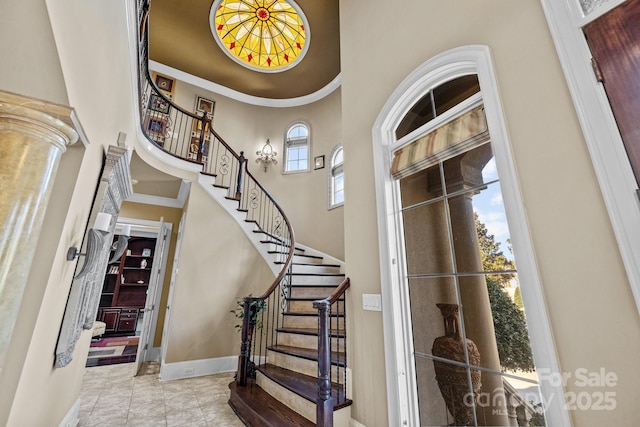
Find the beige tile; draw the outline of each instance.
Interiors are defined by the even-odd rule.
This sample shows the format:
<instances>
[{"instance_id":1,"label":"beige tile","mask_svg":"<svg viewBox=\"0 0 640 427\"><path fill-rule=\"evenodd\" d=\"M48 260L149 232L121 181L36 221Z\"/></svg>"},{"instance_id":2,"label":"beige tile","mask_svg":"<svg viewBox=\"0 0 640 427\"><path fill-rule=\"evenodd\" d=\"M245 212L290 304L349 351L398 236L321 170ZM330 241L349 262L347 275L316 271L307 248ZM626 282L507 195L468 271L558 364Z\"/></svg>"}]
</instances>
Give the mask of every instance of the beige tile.
<instances>
[{"instance_id":1,"label":"beige tile","mask_svg":"<svg viewBox=\"0 0 640 427\"><path fill-rule=\"evenodd\" d=\"M242 423L227 404L229 393L228 385L233 379L233 374L222 374L165 382L160 382L157 375L157 366L148 368L149 374L133 377L135 364L124 364L87 368L84 374L79 415L79 427L118 427L122 426L159 427L203 427L212 426L243 427Z\"/></svg>"},{"instance_id":2,"label":"beige tile","mask_svg":"<svg viewBox=\"0 0 640 427\"><path fill-rule=\"evenodd\" d=\"M206 421L203 413L199 407L198 408L183 410L184 411L172 410L173 411L167 410L167 414L166 418L167 422L167 427L175 427L187 425L194 425L197 423L204 423L206 427Z\"/></svg>"},{"instance_id":3,"label":"beige tile","mask_svg":"<svg viewBox=\"0 0 640 427\"><path fill-rule=\"evenodd\" d=\"M162 414L148 415L138 415L130 413L127 419L126 424L127 427L162 427L166 426L166 418L162 412Z\"/></svg>"},{"instance_id":4,"label":"beige tile","mask_svg":"<svg viewBox=\"0 0 640 427\"><path fill-rule=\"evenodd\" d=\"M195 394L188 392L189 393L177 394L169 395L165 394L165 405L168 413L173 409L178 409L176 410L199 408L199 404Z\"/></svg>"}]
</instances>

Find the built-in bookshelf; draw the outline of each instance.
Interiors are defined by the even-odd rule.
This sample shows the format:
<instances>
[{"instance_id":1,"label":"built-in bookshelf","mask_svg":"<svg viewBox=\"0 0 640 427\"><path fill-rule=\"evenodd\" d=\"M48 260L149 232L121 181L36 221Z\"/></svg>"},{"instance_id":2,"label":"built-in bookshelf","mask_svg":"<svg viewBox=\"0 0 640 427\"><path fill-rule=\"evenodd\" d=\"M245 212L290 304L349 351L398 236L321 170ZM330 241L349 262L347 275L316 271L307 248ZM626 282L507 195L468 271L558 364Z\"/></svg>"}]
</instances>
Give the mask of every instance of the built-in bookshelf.
<instances>
[{"instance_id":1,"label":"built-in bookshelf","mask_svg":"<svg viewBox=\"0 0 640 427\"><path fill-rule=\"evenodd\" d=\"M121 257L108 265L101 293L97 319L106 323L106 333L117 334L126 334L136 331L138 312L144 308L154 260L154 254L156 239L144 237L131 237L128 242L127 247ZM114 250L119 236L115 234L112 247Z\"/></svg>"}]
</instances>

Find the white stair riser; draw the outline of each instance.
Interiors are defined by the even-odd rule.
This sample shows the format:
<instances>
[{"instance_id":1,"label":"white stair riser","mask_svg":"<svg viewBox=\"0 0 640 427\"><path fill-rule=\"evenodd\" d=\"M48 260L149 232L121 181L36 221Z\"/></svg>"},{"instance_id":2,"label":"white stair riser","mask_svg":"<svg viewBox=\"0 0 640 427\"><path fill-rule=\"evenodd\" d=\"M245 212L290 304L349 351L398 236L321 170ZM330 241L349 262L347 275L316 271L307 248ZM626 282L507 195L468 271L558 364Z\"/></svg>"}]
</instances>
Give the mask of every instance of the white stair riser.
<instances>
[{"instance_id":1,"label":"white stair riser","mask_svg":"<svg viewBox=\"0 0 640 427\"><path fill-rule=\"evenodd\" d=\"M318 337L314 335L305 335L290 333L278 332L278 344L281 345L313 349L317 349L318 345ZM331 351L344 351L344 338L331 338Z\"/></svg>"},{"instance_id":2,"label":"white stair riser","mask_svg":"<svg viewBox=\"0 0 640 427\"><path fill-rule=\"evenodd\" d=\"M256 382L259 386L277 400L289 407L312 422L316 423L316 403L303 398L278 384L262 374L258 372ZM334 426L339 427L346 427L350 426L351 412L350 406L334 411L333 415L334 419Z\"/></svg>"},{"instance_id":3,"label":"white stair riser","mask_svg":"<svg viewBox=\"0 0 640 427\"><path fill-rule=\"evenodd\" d=\"M270 351L268 351L268 357L269 363L310 376L317 377L318 369L316 361L309 360L300 358L286 354ZM338 382L337 379L341 377L342 383L346 382L344 378L345 374L345 369L332 366L331 371L331 378L333 382Z\"/></svg>"},{"instance_id":4,"label":"white stair riser","mask_svg":"<svg viewBox=\"0 0 640 427\"><path fill-rule=\"evenodd\" d=\"M318 324L317 316L284 316L283 327L316 328L317 328ZM331 329L339 328L344 329L344 318L331 317L330 320L329 325Z\"/></svg>"},{"instance_id":5,"label":"white stair riser","mask_svg":"<svg viewBox=\"0 0 640 427\"><path fill-rule=\"evenodd\" d=\"M259 386L274 398L309 420L315 423L316 419L316 404L294 393L263 375L263 374L259 372L257 373L256 382L258 386Z\"/></svg>"},{"instance_id":6,"label":"white stair riser","mask_svg":"<svg viewBox=\"0 0 640 427\"><path fill-rule=\"evenodd\" d=\"M325 273L340 273L340 267L329 265L320 264L312 265L306 265L294 264L292 267L292 272L295 273L320 274Z\"/></svg>"},{"instance_id":7,"label":"white stair riser","mask_svg":"<svg viewBox=\"0 0 640 427\"><path fill-rule=\"evenodd\" d=\"M292 280L292 284L297 285L320 285L318 284L327 285L339 285L344 280L344 276L334 276L312 275L295 275L295 274L291 276Z\"/></svg>"},{"instance_id":8,"label":"white stair riser","mask_svg":"<svg viewBox=\"0 0 640 427\"><path fill-rule=\"evenodd\" d=\"M307 256L302 256L294 253L293 262L306 263L321 264L324 262L322 258L311 257Z\"/></svg>"},{"instance_id":9,"label":"white stair riser","mask_svg":"<svg viewBox=\"0 0 640 427\"><path fill-rule=\"evenodd\" d=\"M335 288L333 287L318 287L308 286L295 286L291 287L291 298L306 298L323 299L331 295L331 294Z\"/></svg>"},{"instance_id":10,"label":"white stair riser","mask_svg":"<svg viewBox=\"0 0 640 427\"><path fill-rule=\"evenodd\" d=\"M314 301L298 301L292 300L294 301L289 301L289 312L314 312L318 310L312 306ZM344 313L344 301L336 301L331 307L334 312Z\"/></svg>"},{"instance_id":11,"label":"white stair riser","mask_svg":"<svg viewBox=\"0 0 640 427\"><path fill-rule=\"evenodd\" d=\"M289 252L289 245L286 245L275 242L265 242L262 244L268 245L268 250L271 251L279 251L287 253ZM294 254L299 255L303 255L304 251L296 248L294 251Z\"/></svg>"}]
</instances>

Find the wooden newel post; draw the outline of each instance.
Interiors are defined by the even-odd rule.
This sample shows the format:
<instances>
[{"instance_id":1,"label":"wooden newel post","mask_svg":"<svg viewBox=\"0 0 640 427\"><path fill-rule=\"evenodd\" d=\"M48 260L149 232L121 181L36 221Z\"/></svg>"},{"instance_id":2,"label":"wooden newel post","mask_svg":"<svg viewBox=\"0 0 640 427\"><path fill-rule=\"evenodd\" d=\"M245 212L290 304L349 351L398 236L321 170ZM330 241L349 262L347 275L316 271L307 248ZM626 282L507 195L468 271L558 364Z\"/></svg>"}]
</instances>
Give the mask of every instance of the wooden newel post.
<instances>
[{"instance_id":1,"label":"wooden newel post","mask_svg":"<svg viewBox=\"0 0 640 427\"><path fill-rule=\"evenodd\" d=\"M251 302L249 298L244 299L243 309L244 313L243 317L241 333L241 350L238 365L238 373L236 381L238 386L246 386L249 366L251 346L252 332L251 314L250 311Z\"/></svg>"},{"instance_id":2,"label":"wooden newel post","mask_svg":"<svg viewBox=\"0 0 640 427\"><path fill-rule=\"evenodd\" d=\"M330 378L331 364L329 333L329 313L330 303L327 301L317 301L313 303L314 308L318 309L318 378L317 382L316 417L316 426L333 427L333 409L334 403L331 394L331 382Z\"/></svg>"},{"instance_id":3,"label":"wooden newel post","mask_svg":"<svg viewBox=\"0 0 640 427\"><path fill-rule=\"evenodd\" d=\"M235 198L239 200L241 197L243 178L244 165L247 159L244 156L244 151L241 151L240 154L238 161L239 161L239 165L237 181L236 189Z\"/></svg>"}]
</instances>

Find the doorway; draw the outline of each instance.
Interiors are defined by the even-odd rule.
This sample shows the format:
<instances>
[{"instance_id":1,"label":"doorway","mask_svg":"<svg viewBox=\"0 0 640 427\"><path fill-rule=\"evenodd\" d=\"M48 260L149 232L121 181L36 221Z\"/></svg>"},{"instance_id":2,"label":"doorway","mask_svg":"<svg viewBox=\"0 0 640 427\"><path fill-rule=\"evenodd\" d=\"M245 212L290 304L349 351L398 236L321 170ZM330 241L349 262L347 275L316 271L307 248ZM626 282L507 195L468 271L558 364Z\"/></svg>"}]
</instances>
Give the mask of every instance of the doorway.
<instances>
[{"instance_id":1,"label":"doorway","mask_svg":"<svg viewBox=\"0 0 640 427\"><path fill-rule=\"evenodd\" d=\"M640 122L637 117L637 113L640 109L640 79L637 74L640 67L640 57L638 53L640 46L640 0L629 0L584 26L583 31L596 64L599 80L603 85L616 122L637 183L640 183Z\"/></svg>"},{"instance_id":2,"label":"doorway","mask_svg":"<svg viewBox=\"0 0 640 427\"><path fill-rule=\"evenodd\" d=\"M158 310L166 266L169 240L172 224L161 221L149 221L125 218L119 218L115 231L109 260L101 293L96 320L98 330L94 332L87 360L86 367L136 362L138 366L145 361L159 361L160 348L155 346L155 332L158 320Z\"/></svg>"}]
</instances>

